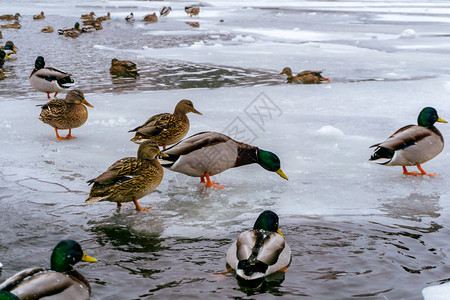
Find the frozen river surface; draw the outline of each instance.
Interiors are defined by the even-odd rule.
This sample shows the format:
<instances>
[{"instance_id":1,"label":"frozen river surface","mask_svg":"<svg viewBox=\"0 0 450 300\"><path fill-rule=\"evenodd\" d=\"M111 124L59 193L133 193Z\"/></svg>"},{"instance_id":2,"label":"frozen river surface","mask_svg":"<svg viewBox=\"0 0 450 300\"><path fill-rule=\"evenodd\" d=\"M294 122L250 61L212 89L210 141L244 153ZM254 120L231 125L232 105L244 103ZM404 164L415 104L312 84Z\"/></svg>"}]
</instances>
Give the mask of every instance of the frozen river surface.
<instances>
[{"instance_id":1,"label":"frozen river surface","mask_svg":"<svg viewBox=\"0 0 450 300\"><path fill-rule=\"evenodd\" d=\"M371 145L383 140L402 126L415 123L422 107L434 106L442 118L450 121L450 63L448 56L450 45L450 5L445 1L204 1L199 18L188 18L183 9L189 2L131 1L18 1L0 6L0 14L21 12L22 30L2 30L2 43L12 39L19 49L17 60L7 61L4 68L7 78L0 83L0 260L3 264L0 282L27 266L48 266L51 249L59 240L70 238L79 241L87 253L100 260L95 264L78 264L77 269L91 281L93 299L168 299L225 298L268 299L279 296L285 299L423 299L422 289L449 281L450 219L450 153L446 147L439 156L422 166L427 171L441 176L418 178L402 176L401 167L388 167L370 164ZM191 100L203 116L190 114L191 134L203 131L218 131L278 154L288 182L256 165L229 170L214 178L227 187L222 190L205 190L198 179L167 171L157 191L139 201L144 206L153 206L151 211L136 212L131 204L117 211L115 203L83 204L90 190L85 181L95 177L119 158L136 155L137 146L129 141L132 136L128 131L157 113L172 111L176 103L183 98ZM225 269L225 252L240 232L251 227L258 213L269 208L280 215L280 226L294 254L290 269L255 288L240 285L231 274L214 276ZM73 132L77 140L57 141L52 128L36 119L46 96L31 89L27 79L38 55L44 56L48 65L70 72L92 106L87 123ZM58 35L40 33L41 26L70 27L90 10L101 16L110 11L113 19L103 23L104 30L84 35L72 40ZM321 85L289 85L277 74L287 65L297 72L307 69L322 70L333 82ZM108 71L112 58L133 60L141 70L138 78L113 78ZM165 5L174 9L167 18L155 24L146 24L140 21L145 14L157 11ZM439 123L437 127L449 141L450 125ZM138 19L133 24L126 23L124 17L132 11ZM32 16L43 10L47 16L45 20L33 21Z\"/></svg>"}]
</instances>

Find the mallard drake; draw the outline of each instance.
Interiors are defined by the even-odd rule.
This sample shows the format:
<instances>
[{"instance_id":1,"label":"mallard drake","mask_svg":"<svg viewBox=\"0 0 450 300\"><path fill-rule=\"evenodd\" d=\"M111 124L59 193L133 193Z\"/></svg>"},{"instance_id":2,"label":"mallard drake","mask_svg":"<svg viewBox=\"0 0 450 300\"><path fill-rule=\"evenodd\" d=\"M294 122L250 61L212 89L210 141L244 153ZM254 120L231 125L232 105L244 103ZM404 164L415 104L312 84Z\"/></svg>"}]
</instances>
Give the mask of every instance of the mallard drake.
<instances>
[{"instance_id":1,"label":"mallard drake","mask_svg":"<svg viewBox=\"0 0 450 300\"><path fill-rule=\"evenodd\" d=\"M289 67L285 67L279 75L283 75L283 74L287 75L287 79L288 83L310 84L319 84L325 82L330 82L332 81L328 78L324 77L321 75L322 71L311 71L309 70L303 71L299 73L295 76L293 76L292 71Z\"/></svg>"},{"instance_id":2,"label":"mallard drake","mask_svg":"<svg viewBox=\"0 0 450 300\"><path fill-rule=\"evenodd\" d=\"M162 152L169 155L167 158L161 161L163 167L173 171L178 172L194 177L200 177L203 184L206 176L206 187L212 186L221 189L223 186L211 181L209 177L220 173L230 168L256 163L260 165L265 169L272 172L276 172L278 175L287 180L287 176L283 173L280 167L280 160L275 154L241 142L236 141L225 135L217 132L202 132L187 138Z\"/></svg>"},{"instance_id":3,"label":"mallard drake","mask_svg":"<svg viewBox=\"0 0 450 300\"><path fill-rule=\"evenodd\" d=\"M42 28L41 31L41 32L46 33L53 33L54 31L54 29L50 26L46 26Z\"/></svg>"},{"instance_id":4,"label":"mallard drake","mask_svg":"<svg viewBox=\"0 0 450 300\"><path fill-rule=\"evenodd\" d=\"M21 17L20 13L17 13L13 15L11 14L1 15L0 18L0 20L10 21L15 20L19 20L19 17Z\"/></svg>"},{"instance_id":5,"label":"mallard drake","mask_svg":"<svg viewBox=\"0 0 450 300\"><path fill-rule=\"evenodd\" d=\"M20 23L18 21L14 21L16 22L9 24L1 25L0 28L5 29L20 29L21 27Z\"/></svg>"},{"instance_id":6,"label":"mallard drake","mask_svg":"<svg viewBox=\"0 0 450 300\"><path fill-rule=\"evenodd\" d=\"M145 208L141 208L137 200L149 194L159 185L162 180L164 172L162 167L156 158L157 155L165 155L161 153L156 143L152 141L145 141L139 147L137 157L128 157L120 159L108 168L108 170L96 178L88 181L89 184L93 183L88 199L84 202L91 203L101 201L107 201L116 202L119 208L123 202L134 202L136 209L140 211L150 209L150 207Z\"/></svg>"},{"instance_id":7,"label":"mallard drake","mask_svg":"<svg viewBox=\"0 0 450 300\"><path fill-rule=\"evenodd\" d=\"M17 59L17 54L16 54L18 49L17 48L12 41L7 41L5 45L2 47L1 48L6 54L7 55L8 55L10 59Z\"/></svg>"},{"instance_id":8,"label":"mallard drake","mask_svg":"<svg viewBox=\"0 0 450 300\"><path fill-rule=\"evenodd\" d=\"M191 5L193 6L189 6L185 7L185 11L190 17L194 16L198 16L199 12L200 12L200 8L197 6Z\"/></svg>"},{"instance_id":9,"label":"mallard drake","mask_svg":"<svg viewBox=\"0 0 450 300\"><path fill-rule=\"evenodd\" d=\"M82 14L80 18L83 19L94 19L95 15L96 16L94 12L90 12L89 14Z\"/></svg>"},{"instance_id":10,"label":"mallard drake","mask_svg":"<svg viewBox=\"0 0 450 300\"><path fill-rule=\"evenodd\" d=\"M75 264L81 261L90 262L96 262L96 259L85 254L82 249L79 243L73 240L61 240L54 248L50 260L50 269L39 267L29 268L17 273L5 281L0 286L0 291L5 291L10 292L23 299L75 299L79 300L84 299L89 299L91 292L91 288L87 279L80 273L73 268Z\"/></svg>"},{"instance_id":11,"label":"mallard drake","mask_svg":"<svg viewBox=\"0 0 450 300\"><path fill-rule=\"evenodd\" d=\"M142 21L149 22L153 23L158 21L158 16L157 18L156 13L152 13L154 14L149 14L144 17L143 19L144 20Z\"/></svg>"},{"instance_id":12,"label":"mallard drake","mask_svg":"<svg viewBox=\"0 0 450 300\"><path fill-rule=\"evenodd\" d=\"M115 58L111 61L110 73L114 75L120 76L137 75L138 75L138 69L135 63L132 62L127 60L119 60Z\"/></svg>"},{"instance_id":13,"label":"mallard drake","mask_svg":"<svg viewBox=\"0 0 450 300\"><path fill-rule=\"evenodd\" d=\"M40 12L42 13L33 16L33 19L36 20L45 19L45 16L43 11Z\"/></svg>"},{"instance_id":14,"label":"mallard drake","mask_svg":"<svg viewBox=\"0 0 450 300\"><path fill-rule=\"evenodd\" d=\"M172 10L171 7L167 7L165 6L161 8L160 11L160 17L167 17L171 10Z\"/></svg>"},{"instance_id":15,"label":"mallard drake","mask_svg":"<svg viewBox=\"0 0 450 300\"><path fill-rule=\"evenodd\" d=\"M5 60L5 58L10 58L10 56L5 53L6 52L0 49L0 68L4 68L3 67Z\"/></svg>"},{"instance_id":16,"label":"mallard drake","mask_svg":"<svg viewBox=\"0 0 450 300\"><path fill-rule=\"evenodd\" d=\"M135 20L133 12L131 12L129 16L128 14L125 18L126 21L129 22L133 22Z\"/></svg>"},{"instance_id":17,"label":"mallard drake","mask_svg":"<svg viewBox=\"0 0 450 300\"><path fill-rule=\"evenodd\" d=\"M29 78L30 83L32 87L39 91L43 92L47 94L48 99L51 99L49 93L55 92L55 98L59 91L61 91L70 87L74 82L70 77L71 74L66 73L62 71L49 67L45 67L45 62L43 56L38 56L35 62L35 67L31 74Z\"/></svg>"},{"instance_id":18,"label":"mallard drake","mask_svg":"<svg viewBox=\"0 0 450 300\"><path fill-rule=\"evenodd\" d=\"M404 175L423 175L434 176L437 174L427 174L420 165L430 160L439 154L443 150L444 144L444 140L442 135L438 129L433 125L436 122L448 123L438 116L436 109L429 107L425 107L420 113L418 117L418 125L408 125L401 128L384 141L371 146L370 148L376 147L374 153L369 160L374 161L380 164L388 166L402 166ZM416 165L420 172L408 172L405 166L413 166Z\"/></svg>"},{"instance_id":19,"label":"mallard drake","mask_svg":"<svg viewBox=\"0 0 450 300\"><path fill-rule=\"evenodd\" d=\"M291 261L291 250L279 228L279 218L277 214L270 210L266 210L260 214L255 223L252 230L248 230L241 233L236 241L231 246L227 252L226 259L227 263L232 269L236 271L237 276L245 280L252 280L259 279L276 272L281 271L286 271Z\"/></svg>"},{"instance_id":20,"label":"mallard drake","mask_svg":"<svg viewBox=\"0 0 450 300\"><path fill-rule=\"evenodd\" d=\"M164 113L153 116L150 118L143 124L128 132L136 132L135 136L130 140L137 143L148 139L156 142L165 149L167 145L173 144L181 140L189 131L189 120L186 114L190 112L201 115L203 115L193 107L193 103L189 100L184 99L179 101L174 110L173 114L168 113Z\"/></svg>"},{"instance_id":21,"label":"mallard drake","mask_svg":"<svg viewBox=\"0 0 450 300\"><path fill-rule=\"evenodd\" d=\"M105 16L98 17L97 20L104 21L109 20L111 19L110 12L107 12L107 15Z\"/></svg>"},{"instance_id":22,"label":"mallard drake","mask_svg":"<svg viewBox=\"0 0 450 300\"><path fill-rule=\"evenodd\" d=\"M88 112L85 106L94 107L88 103L84 97L84 94L79 90L72 90L67 93L65 99L55 99L50 101L42 106L42 110L39 119L43 122L52 126L55 130L57 139L62 140L76 138L71 135L71 129L80 127L85 123L88 117ZM69 134L65 137L60 137L57 130L69 130Z\"/></svg>"},{"instance_id":23,"label":"mallard drake","mask_svg":"<svg viewBox=\"0 0 450 300\"><path fill-rule=\"evenodd\" d=\"M59 29L57 30L58 34L62 35L66 35L69 32L74 32L79 35L81 32L82 34L82 29L79 22L76 22L72 28L67 28Z\"/></svg>"}]
</instances>

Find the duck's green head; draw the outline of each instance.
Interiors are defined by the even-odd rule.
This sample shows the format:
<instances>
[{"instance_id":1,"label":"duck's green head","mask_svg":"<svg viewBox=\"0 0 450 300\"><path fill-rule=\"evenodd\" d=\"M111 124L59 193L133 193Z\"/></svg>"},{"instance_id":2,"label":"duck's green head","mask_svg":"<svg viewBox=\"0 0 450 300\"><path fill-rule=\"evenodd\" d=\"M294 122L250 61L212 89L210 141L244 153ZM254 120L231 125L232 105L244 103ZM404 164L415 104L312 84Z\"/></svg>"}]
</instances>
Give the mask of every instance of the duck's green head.
<instances>
[{"instance_id":1,"label":"duck's green head","mask_svg":"<svg viewBox=\"0 0 450 300\"><path fill-rule=\"evenodd\" d=\"M11 293L7 291L0 291L0 300L20 300L20 298L14 294Z\"/></svg>"},{"instance_id":2,"label":"duck's green head","mask_svg":"<svg viewBox=\"0 0 450 300\"><path fill-rule=\"evenodd\" d=\"M284 174L280 167L280 161L278 157L278 156L271 152L260 149L258 149L257 154L258 161L256 162L260 165L265 169L272 172L276 172L278 175L287 180L288 180L287 176Z\"/></svg>"},{"instance_id":3,"label":"duck's green head","mask_svg":"<svg viewBox=\"0 0 450 300\"><path fill-rule=\"evenodd\" d=\"M284 237L279 228L279 219L278 215L274 212L269 210L266 210L260 214L255 222L253 229L254 230L263 230L271 232L276 232L282 236Z\"/></svg>"},{"instance_id":4,"label":"duck's green head","mask_svg":"<svg viewBox=\"0 0 450 300\"><path fill-rule=\"evenodd\" d=\"M18 49L17 48L12 41L7 41L5 45L5 48L3 49L14 51L12 52L16 53Z\"/></svg>"},{"instance_id":5,"label":"duck's green head","mask_svg":"<svg viewBox=\"0 0 450 300\"><path fill-rule=\"evenodd\" d=\"M420 113L418 117L418 125L425 127L429 127L433 126L435 122L439 122L446 123L448 122L444 120L439 117L436 110L432 107L425 107Z\"/></svg>"},{"instance_id":6,"label":"duck's green head","mask_svg":"<svg viewBox=\"0 0 450 300\"><path fill-rule=\"evenodd\" d=\"M39 70L40 69L44 68L45 66L45 62L43 57L42 56L38 56L35 62L35 69Z\"/></svg>"},{"instance_id":7,"label":"duck's green head","mask_svg":"<svg viewBox=\"0 0 450 300\"><path fill-rule=\"evenodd\" d=\"M93 262L98 261L95 258L87 256L83 251L79 243L75 241L71 240L62 240L57 244L53 250L51 257L51 269L58 272L66 272L72 270L74 265L80 261Z\"/></svg>"},{"instance_id":8,"label":"duck's green head","mask_svg":"<svg viewBox=\"0 0 450 300\"><path fill-rule=\"evenodd\" d=\"M76 22L74 26L75 29L80 30L81 30L81 26L80 26L79 22Z\"/></svg>"}]
</instances>

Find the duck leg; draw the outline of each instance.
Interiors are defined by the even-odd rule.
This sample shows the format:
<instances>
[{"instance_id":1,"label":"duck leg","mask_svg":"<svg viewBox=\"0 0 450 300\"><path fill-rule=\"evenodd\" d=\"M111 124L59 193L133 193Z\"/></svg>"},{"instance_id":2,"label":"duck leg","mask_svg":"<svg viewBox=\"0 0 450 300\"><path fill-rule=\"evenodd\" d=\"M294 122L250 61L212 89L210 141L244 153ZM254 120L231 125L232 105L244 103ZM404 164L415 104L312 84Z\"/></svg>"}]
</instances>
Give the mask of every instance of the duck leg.
<instances>
[{"instance_id":1,"label":"duck leg","mask_svg":"<svg viewBox=\"0 0 450 300\"><path fill-rule=\"evenodd\" d=\"M225 187L222 185L218 184L218 182L214 182L210 180L209 173L205 173L204 175L205 175L207 181L206 186L207 187L213 187L218 189L222 189Z\"/></svg>"},{"instance_id":2,"label":"duck leg","mask_svg":"<svg viewBox=\"0 0 450 300\"><path fill-rule=\"evenodd\" d=\"M55 99L58 93L57 91L54 95L54 97Z\"/></svg>"},{"instance_id":3,"label":"duck leg","mask_svg":"<svg viewBox=\"0 0 450 300\"><path fill-rule=\"evenodd\" d=\"M48 91L47 93L46 91L48 99L50 99L50 95Z\"/></svg>"},{"instance_id":4,"label":"duck leg","mask_svg":"<svg viewBox=\"0 0 450 300\"><path fill-rule=\"evenodd\" d=\"M66 138L67 137L63 137L59 136L58 131L58 129L57 128L53 128L55 129L56 136L58 140L65 140Z\"/></svg>"},{"instance_id":5,"label":"duck leg","mask_svg":"<svg viewBox=\"0 0 450 300\"><path fill-rule=\"evenodd\" d=\"M431 173L426 173L423 168L422 168L420 164L418 164L417 167L421 173L419 174L422 175L435 176L439 175L434 173L429 174Z\"/></svg>"},{"instance_id":6,"label":"duck leg","mask_svg":"<svg viewBox=\"0 0 450 300\"><path fill-rule=\"evenodd\" d=\"M69 129L69 133L68 134L65 138L66 139L72 139L77 137L71 135L71 129Z\"/></svg>"},{"instance_id":7,"label":"duck leg","mask_svg":"<svg viewBox=\"0 0 450 300\"><path fill-rule=\"evenodd\" d=\"M424 175L418 172L411 172L407 171L406 167L404 166L402 166L403 170L403 174L406 175L414 176L419 175Z\"/></svg>"},{"instance_id":8,"label":"duck leg","mask_svg":"<svg viewBox=\"0 0 450 300\"><path fill-rule=\"evenodd\" d=\"M201 177L200 179L200 183L206 183L205 178L206 177Z\"/></svg>"},{"instance_id":9,"label":"duck leg","mask_svg":"<svg viewBox=\"0 0 450 300\"><path fill-rule=\"evenodd\" d=\"M136 210L141 211L147 210L152 208L151 207L141 208L139 204L140 203L138 203L136 198L133 198L133 201L136 207Z\"/></svg>"}]
</instances>

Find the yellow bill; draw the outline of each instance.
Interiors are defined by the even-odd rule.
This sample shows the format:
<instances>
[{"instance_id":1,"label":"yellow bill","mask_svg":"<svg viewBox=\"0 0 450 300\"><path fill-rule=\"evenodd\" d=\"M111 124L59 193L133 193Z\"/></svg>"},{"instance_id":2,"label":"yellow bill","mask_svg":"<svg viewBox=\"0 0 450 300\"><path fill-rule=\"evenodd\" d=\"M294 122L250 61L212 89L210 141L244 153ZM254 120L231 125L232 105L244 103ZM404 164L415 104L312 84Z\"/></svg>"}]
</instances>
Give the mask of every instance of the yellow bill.
<instances>
[{"instance_id":1,"label":"yellow bill","mask_svg":"<svg viewBox=\"0 0 450 300\"><path fill-rule=\"evenodd\" d=\"M280 229L278 227L277 233L280 235L284 238L285 238Z\"/></svg>"},{"instance_id":2,"label":"yellow bill","mask_svg":"<svg viewBox=\"0 0 450 300\"><path fill-rule=\"evenodd\" d=\"M437 122L448 123L446 120L442 119L439 117L438 118Z\"/></svg>"},{"instance_id":3,"label":"yellow bill","mask_svg":"<svg viewBox=\"0 0 450 300\"><path fill-rule=\"evenodd\" d=\"M277 171L275 172L281 177L287 180L288 180L288 178L283 172L281 169L281 168Z\"/></svg>"},{"instance_id":4,"label":"yellow bill","mask_svg":"<svg viewBox=\"0 0 450 300\"><path fill-rule=\"evenodd\" d=\"M97 262L98 260L94 258L87 255L83 252L83 254L82 261L89 262Z\"/></svg>"}]
</instances>

